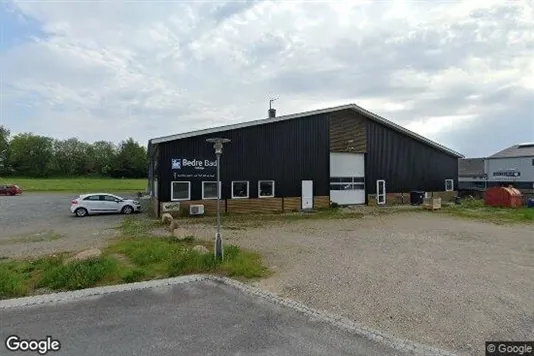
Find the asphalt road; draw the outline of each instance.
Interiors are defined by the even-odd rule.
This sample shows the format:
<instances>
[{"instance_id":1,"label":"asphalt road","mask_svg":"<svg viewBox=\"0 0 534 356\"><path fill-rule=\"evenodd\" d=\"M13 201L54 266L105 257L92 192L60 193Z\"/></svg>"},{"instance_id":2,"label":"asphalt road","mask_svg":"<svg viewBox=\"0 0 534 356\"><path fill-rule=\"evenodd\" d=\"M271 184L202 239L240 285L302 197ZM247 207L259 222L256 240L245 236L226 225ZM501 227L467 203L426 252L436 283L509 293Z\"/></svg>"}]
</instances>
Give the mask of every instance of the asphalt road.
<instances>
[{"instance_id":1,"label":"asphalt road","mask_svg":"<svg viewBox=\"0 0 534 356\"><path fill-rule=\"evenodd\" d=\"M404 355L383 345L349 333L323 322L313 321L308 317L290 308L277 305L262 298L249 296L232 287L210 281L202 281L192 283L130 291L125 291L68 302L30 307L0 310L1 355L30 355L38 353L8 352L4 342L9 335L16 335L24 339L43 339L48 335L61 342L61 349L47 355L75 355L79 356L116 355L156 355L160 356L173 355L278 355L363 355L368 356Z\"/></svg>"}]
</instances>

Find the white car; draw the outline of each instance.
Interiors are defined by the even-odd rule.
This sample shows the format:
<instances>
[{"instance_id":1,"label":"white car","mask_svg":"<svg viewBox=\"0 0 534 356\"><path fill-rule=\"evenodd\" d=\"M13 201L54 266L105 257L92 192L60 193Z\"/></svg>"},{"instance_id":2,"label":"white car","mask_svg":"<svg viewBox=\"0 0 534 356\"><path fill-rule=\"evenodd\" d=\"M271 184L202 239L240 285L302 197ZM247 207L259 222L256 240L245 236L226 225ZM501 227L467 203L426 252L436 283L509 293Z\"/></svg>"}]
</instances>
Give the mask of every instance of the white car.
<instances>
[{"instance_id":1,"label":"white car","mask_svg":"<svg viewBox=\"0 0 534 356\"><path fill-rule=\"evenodd\" d=\"M81 195L72 201L70 211L78 217L96 214L116 213L129 214L141 211L141 206L139 201L124 198L108 193L94 193Z\"/></svg>"}]
</instances>

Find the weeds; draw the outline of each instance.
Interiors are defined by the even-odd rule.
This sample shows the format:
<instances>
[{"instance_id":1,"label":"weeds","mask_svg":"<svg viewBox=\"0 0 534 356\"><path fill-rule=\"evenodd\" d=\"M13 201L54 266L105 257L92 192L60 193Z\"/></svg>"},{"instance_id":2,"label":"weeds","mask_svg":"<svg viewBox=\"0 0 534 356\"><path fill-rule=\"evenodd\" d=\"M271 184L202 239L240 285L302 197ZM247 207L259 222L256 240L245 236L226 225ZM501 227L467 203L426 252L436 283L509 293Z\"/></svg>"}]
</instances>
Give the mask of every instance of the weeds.
<instances>
[{"instance_id":1,"label":"weeds","mask_svg":"<svg viewBox=\"0 0 534 356\"><path fill-rule=\"evenodd\" d=\"M3 263L0 266L0 299L14 297L18 297L26 295L28 289L26 281L24 274L11 264Z\"/></svg>"},{"instance_id":2,"label":"weeds","mask_svg":"<svg viewBox=\"0 0 534 356\"><path fill-rule=\"evenodd\" d=\"M454 205L444 208L443 211L449 214L461 217L483 220L489 221L495 223L526 222L534 222L534 209L525 207L515 208L500 207L486 206L483 200L478 199L474 200L467 200L463 201L458 205Z\"/></svg>"},{"instance_id":3,"label":"weeds","mask_svg":"<svg viewBox=\"0 0 534 356\"><path fill-rule=\"evenodd\" d=\"M105 278L118 274L119 270L119 264L117 260L109 257L98 258L100 259L76 262L66 265L60 264L44 269L41 278L37 283L37 287L46 287L55 290L74 290L92 287Z\"/></svg>"},{"instance_id":4,"label":"weeds","mask_svg":"<svg viewBox=\"0 0 534 356\"><path fill-rule=\"evenodd\" d=\"M135 268L126 272L124 276L122 277L122 281L126 283L131 283L140 281L144 279L147 275L146 271L140 268Z\"/></svg>"},{"instance_id":5,"label":"weeds","mask_svg":"<svg viewBox=\"0 0 534 356\"><path fill-rule=\"evenodd\" d=\"M223 262L216 262L212 252L203 254L192 250L194 246L200 244L211 250L211 243L196 241L192 237L179 241L171 238L152 236L150 230L162 224L156 221L139 217L125 219L120 228L121 238L114 244L103 250L103 255L97 259L68 263L64 263L69 254L63 254L32 260L0 260L0 299L24 296L36 289L45 288L57 291L74 290L109 284L130 283L146 280L170 277L194 273L209 273L246 278L257 278L267 275L267 270L261 263L260 256L251 252L241 250L236 246L225 246L225 258Z\"/></svg>"}]
</instances>

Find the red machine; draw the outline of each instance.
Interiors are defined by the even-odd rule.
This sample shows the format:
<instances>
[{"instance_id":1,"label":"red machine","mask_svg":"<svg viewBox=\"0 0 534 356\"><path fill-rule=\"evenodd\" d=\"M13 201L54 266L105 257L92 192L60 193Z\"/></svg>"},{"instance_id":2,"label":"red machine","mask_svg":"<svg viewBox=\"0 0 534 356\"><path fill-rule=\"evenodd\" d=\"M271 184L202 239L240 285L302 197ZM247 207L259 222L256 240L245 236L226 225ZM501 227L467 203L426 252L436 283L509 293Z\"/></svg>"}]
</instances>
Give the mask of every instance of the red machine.
<instances>
[{"instance_id":1,"label":"red machine","mask_svg":"<svg viewBox=\"0 0 534 356\"><path fill-rule=\"evenodd\" d=\"M522 207L522 195L520 191L512 187L494 187L487 190L485 196L485 204L489 206L512 207Z\"/></svg>"}]
</instances>

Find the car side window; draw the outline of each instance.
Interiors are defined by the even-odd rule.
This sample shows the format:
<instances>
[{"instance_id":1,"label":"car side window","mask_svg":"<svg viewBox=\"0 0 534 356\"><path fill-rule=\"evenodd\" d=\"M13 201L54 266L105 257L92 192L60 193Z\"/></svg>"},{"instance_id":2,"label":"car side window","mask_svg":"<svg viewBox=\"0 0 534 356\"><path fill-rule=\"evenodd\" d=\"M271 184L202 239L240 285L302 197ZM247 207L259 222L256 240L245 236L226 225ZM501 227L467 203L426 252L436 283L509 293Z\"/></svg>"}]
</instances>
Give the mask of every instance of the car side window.
<instances>
[{"instance_id":1,"label":"car side window","mask_svg":"<svg viewBox=\"0 0 534 356\"><path fill-rule=\"evenodd\" d=\"M108 201L113 202L117 201L117 199L111 196L105 195L100 196L101 199L100 200Z\"/></svg>"},{"instance_id":2,"label":"car side window","mask_svg":"<svg viewBox=\"0 0 534 356\"><path fill-rule=\"evenodd\" d=\"M99 196L95 195L94 196L90 196L85 198L84 200L93 201L97 201L99 200Z\"/></svg>"}]
</instances>

